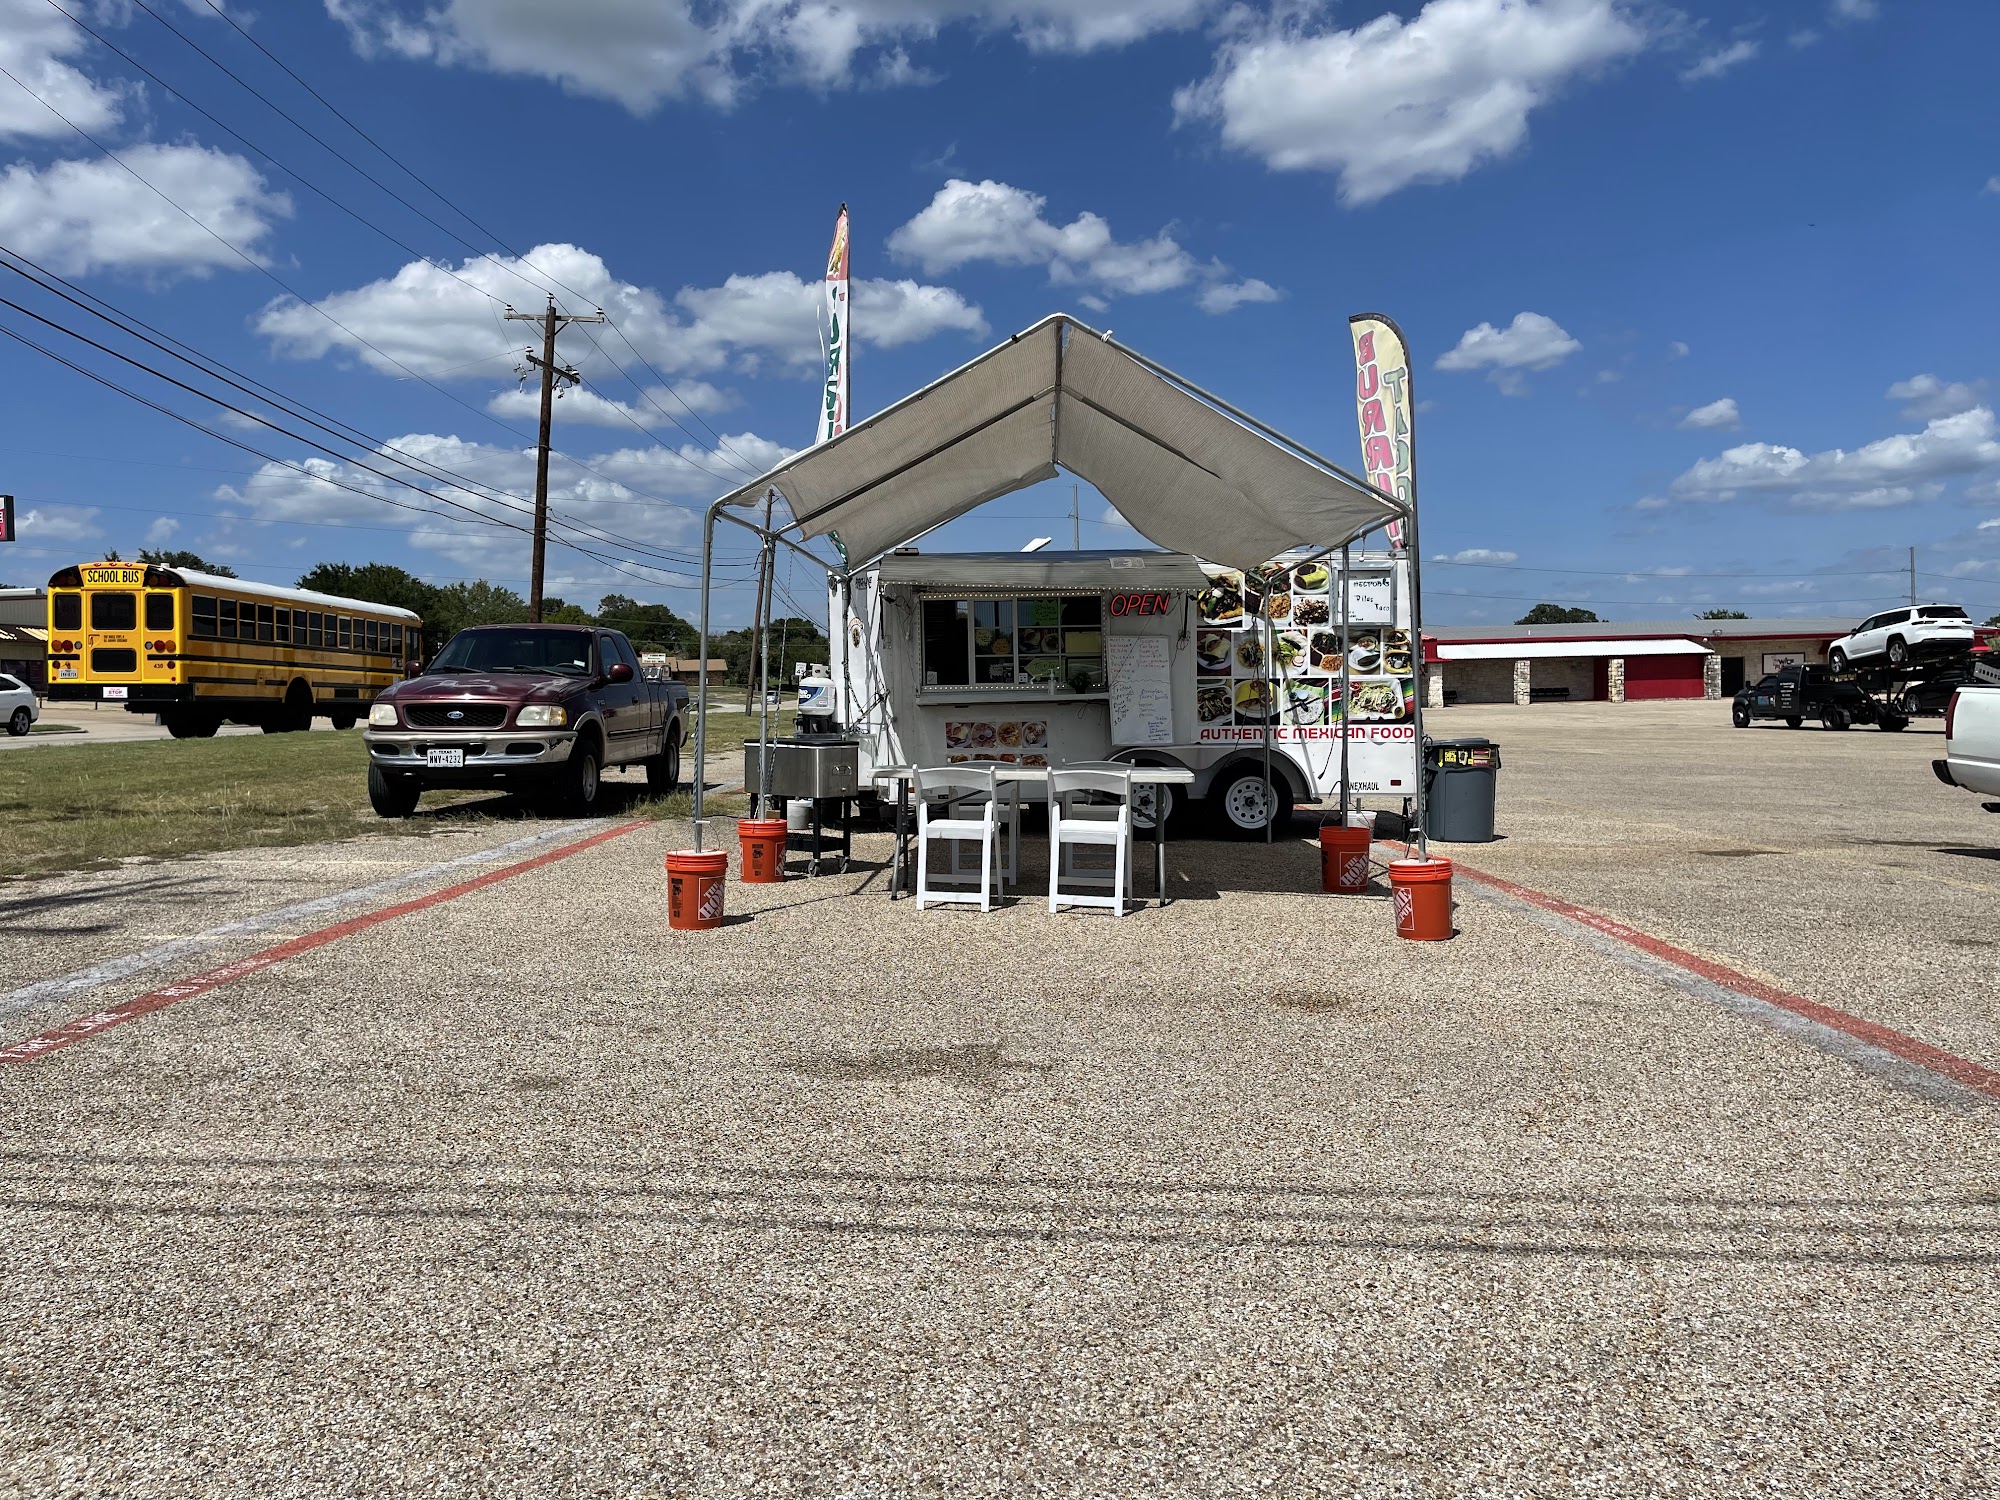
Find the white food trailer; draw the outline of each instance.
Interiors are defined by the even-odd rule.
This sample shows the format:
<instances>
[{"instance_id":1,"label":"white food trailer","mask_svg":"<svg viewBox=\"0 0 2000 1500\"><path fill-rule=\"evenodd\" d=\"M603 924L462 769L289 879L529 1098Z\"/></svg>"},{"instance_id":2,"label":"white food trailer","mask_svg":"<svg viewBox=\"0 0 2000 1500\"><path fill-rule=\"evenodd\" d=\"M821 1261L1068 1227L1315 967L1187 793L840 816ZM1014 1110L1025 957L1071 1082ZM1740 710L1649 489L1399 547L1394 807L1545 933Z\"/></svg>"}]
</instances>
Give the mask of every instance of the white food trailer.
<instances>
[{"instance_id":1,"label":"white food trailer","mask_svg":"<svg viewBox=\"0 0 2000 1500\"><path fill-rule=\"evenodd\" d=\"M878 766L995 761L1035 766L1101 758L1184 767L1223 831L1245 836L1264 832L1273 788L1279 808L1343 797L1343 753L1349 797L1411 798L1416 777L1415 668L1406 557L1385 552L1351 555L1343 620L1341 553L1291 551L1249 576L1178 553L1142 550L1068 553L929 554L903 547L855 574L830 580L831 663L838 723L858 741L863 784Z\"/></svg>"}]
</instances>

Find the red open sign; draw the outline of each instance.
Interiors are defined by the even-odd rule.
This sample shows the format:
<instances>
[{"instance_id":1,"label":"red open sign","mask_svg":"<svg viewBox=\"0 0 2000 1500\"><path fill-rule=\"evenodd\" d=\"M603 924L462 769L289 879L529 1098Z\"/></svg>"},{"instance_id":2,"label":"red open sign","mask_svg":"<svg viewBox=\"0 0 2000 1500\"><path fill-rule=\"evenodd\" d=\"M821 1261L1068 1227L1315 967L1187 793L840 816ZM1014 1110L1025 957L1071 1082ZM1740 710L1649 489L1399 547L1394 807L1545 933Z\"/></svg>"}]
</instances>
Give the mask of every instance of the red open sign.
<instances>
[{"instance_id":1,"label":"red open sign","mask_svg":"<svg viewBox=\"0 0 2000 1500\"><path fill-rule=\"evenodd\" d=\"M1109 613L1115 618L1129 615L1154 616L1167 614L1171 607L1171 594L1164 592L1126 592L1109 595Z\"/></svg>"}]
</instances>

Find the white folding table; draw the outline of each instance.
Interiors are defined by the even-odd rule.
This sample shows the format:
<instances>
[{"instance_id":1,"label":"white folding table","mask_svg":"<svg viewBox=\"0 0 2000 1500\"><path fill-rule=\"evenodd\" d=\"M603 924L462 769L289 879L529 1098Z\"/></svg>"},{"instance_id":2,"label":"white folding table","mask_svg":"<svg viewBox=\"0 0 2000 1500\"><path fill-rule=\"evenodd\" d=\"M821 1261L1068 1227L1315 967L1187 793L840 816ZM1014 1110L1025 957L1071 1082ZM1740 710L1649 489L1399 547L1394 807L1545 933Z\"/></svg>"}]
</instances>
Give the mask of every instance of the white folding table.
<instances>
[{"instance_id":1,"label":"white folding table","mask_svg":"<svg viewBox=\"0 0 2000 1500\"><path fill-rule=\"evenodd\" d=\"M871 776L874 783L896 783L896 839L890 895L892 902L903 893L906 874L915 868L906 851L911 830L909 793L917 768L909 765L878 767ZM1186 768L1134 764L1123 761L1092 761L1066 763L1054 769L1089 769L1130 770L1133 787L1190 786L1194 773ZM972 769L993 769L998 783L1016 785L1046 782L1048 767L1027 767L1003 762L970 762ZM1163 907L1166 902L1165 869L1165 817L1154 816L1156 898ZM1156 797L1155 814L1163 810L1165 799Z\"/></svg>"}]
</instances>

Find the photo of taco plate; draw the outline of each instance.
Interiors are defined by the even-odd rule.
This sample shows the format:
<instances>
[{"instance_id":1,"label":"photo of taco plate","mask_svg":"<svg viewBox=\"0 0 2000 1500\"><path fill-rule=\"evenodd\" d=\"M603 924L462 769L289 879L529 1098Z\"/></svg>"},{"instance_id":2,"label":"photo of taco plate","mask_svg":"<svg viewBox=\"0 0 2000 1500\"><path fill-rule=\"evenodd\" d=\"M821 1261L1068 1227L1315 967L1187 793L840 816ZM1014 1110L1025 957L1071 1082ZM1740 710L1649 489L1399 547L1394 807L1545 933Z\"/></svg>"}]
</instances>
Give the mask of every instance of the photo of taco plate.
<instances>
[{"instance_id":1,"label":"photo of taco plate","mask_svg":"<svg viewBox=\"0 0 2000 1500\"><path fill-rule=\"evenodd\" d=\"M1202 622L1209 625L1234 625L1241 622L1243 615L1243 597L1240 574L1226 574L1214 584L1200 592L1197 600Z\"/></svg>"},{"instance_id":2,"label":"photo of taco plate","mask_svg":"<svg viewBox=\"0 0 2000 1500\"><path fill-rule=\"evenodd\" d=\"M1232 712L1231 684L1224 680L1200 685L1197 689L1196 698L1197 718L1205 725L1229 720Z\"/></svg>"},{"instance_id":3,"label":"photo of taco plate","mask_svg":"<svg viewBox=\"0 0 2000 1500\"><path fill-rule=\"evenodd\" d=\"M1220 629L1206 629L1196 632L1196 654L1198 670L1209 673L1225 673L1229 671L1232 646L1232 632Z\"/></svg>"},{"instance_id":4,"label":"photo of taco plate","mask_svg":"<svg viewBox=\"0 0 2000 1500\"><path fill-rule=\"evenodd\" d=\"M1239 681L1235 686L1235 707L1239 722L1263 723L1272 718L1276 710L1277 686L1269 681Z\"/></svg>"},{"instance_id":5,"label":"photo of taco plate","mask_svg":"<svg viewBox=\"0 0 2000 1500\"><path fill-rule=\"evenodd\" d=\"M1293 571L1292 585L1296 590L1309 593L1323 591L1328 587L1330 575L1328 568L1324 563L1307 563Z\"/></svg>"},{"instance_id":6,"label":"photo of taco plate","mask_svg":"<svg viewBox=\"0 0 2000 1500\"><path fill-rule=\"evenodd\" d=\"M1396 720L1404 717L1406 704L1402 684L1387 680L1354 681L1350 685L1348 717L1355 720Z\"/></svg>"}]
</instances>

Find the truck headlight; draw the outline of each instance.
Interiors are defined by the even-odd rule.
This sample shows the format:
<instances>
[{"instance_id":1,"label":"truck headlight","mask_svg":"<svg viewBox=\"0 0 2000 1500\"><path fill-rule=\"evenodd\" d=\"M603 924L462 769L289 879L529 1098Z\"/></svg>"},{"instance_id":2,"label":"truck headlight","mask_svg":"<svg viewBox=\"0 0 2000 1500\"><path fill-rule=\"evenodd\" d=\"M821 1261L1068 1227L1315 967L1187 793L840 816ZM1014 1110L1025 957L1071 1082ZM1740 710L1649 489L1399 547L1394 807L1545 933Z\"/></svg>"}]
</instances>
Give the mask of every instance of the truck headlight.
<instances>
[{"instance_id":1,"label":"truck headlight","mask_svg":"<svg viewBox=\"0 0 2000 1500\"><path fill-rule=\"evenodd\" d=\"M519 727L563 727L566 723L566 710L560 706L544 705L527 705L518 710L516 721Z\"/></svg>"},{"instance_id":2,"label":"truck headlight","mask_svg":"<svg viewBox=\"0 0 2000 1500\"><path fill-rule=\"evenodd\" d=\"M368 721L371 727L396 727L399 721L398 712L394 704L377 702L370 707Z\"/></svg>"}]
</instances>

